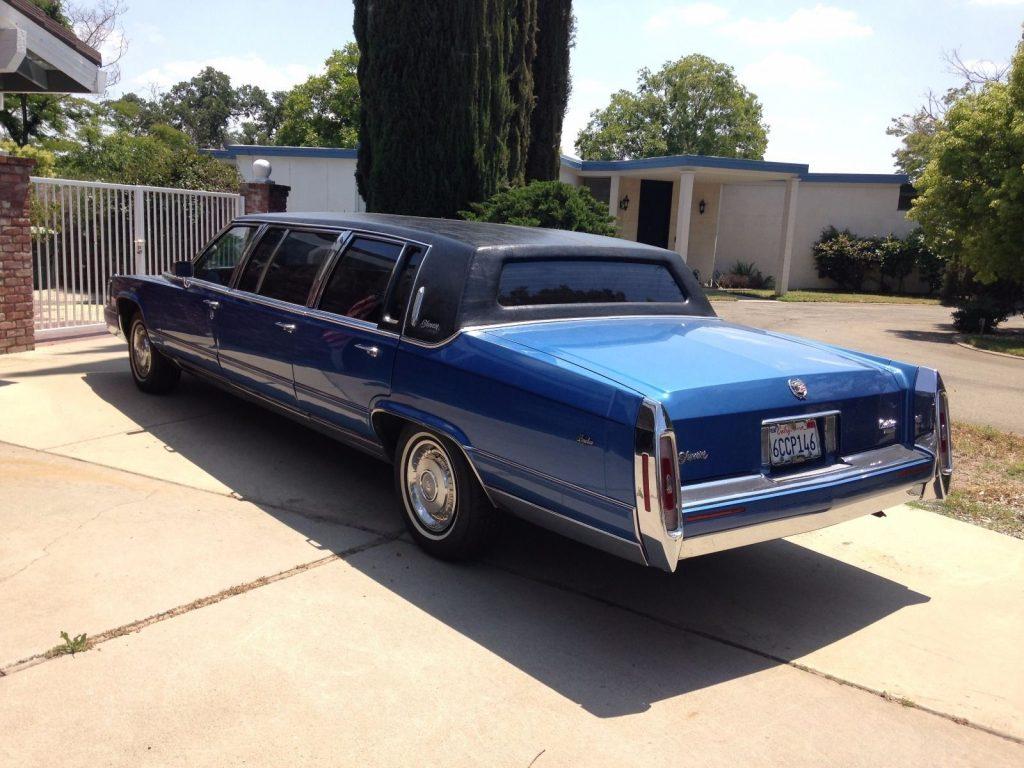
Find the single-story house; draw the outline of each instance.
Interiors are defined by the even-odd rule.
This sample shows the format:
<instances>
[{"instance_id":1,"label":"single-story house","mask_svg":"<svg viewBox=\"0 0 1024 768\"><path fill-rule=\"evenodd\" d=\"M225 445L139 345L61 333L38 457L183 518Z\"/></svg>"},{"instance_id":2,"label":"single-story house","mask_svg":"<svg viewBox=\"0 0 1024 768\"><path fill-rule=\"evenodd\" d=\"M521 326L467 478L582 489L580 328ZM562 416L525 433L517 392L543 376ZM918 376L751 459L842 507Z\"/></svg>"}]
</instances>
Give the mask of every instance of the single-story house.
<instances>
[{"instance_id":1,"label":"single-story house","mask_svg":"<svg viewBox=\"0 0 1024 768\"><path fill-rule=\"evenodd\" d=\"M753 262L764 274L774 276L777 290L830 287L828 281L818 278L811 247L829 225L865 236L906 235L915 225L905 217L913 194L905 174L812 173L806 164L688 155L615 161L580 160L563 156L559 178L566 183L587 186L596 198L607 204L621 237L677 250L705 283L717 273L727 273L737 261ZM233 145L211 153L236 165L247 182L253 180L252 162L261 158L271 161L273 181L290 186L289 211L364 211L355 183L356 149Z\"/></svg>"}]
</instances>

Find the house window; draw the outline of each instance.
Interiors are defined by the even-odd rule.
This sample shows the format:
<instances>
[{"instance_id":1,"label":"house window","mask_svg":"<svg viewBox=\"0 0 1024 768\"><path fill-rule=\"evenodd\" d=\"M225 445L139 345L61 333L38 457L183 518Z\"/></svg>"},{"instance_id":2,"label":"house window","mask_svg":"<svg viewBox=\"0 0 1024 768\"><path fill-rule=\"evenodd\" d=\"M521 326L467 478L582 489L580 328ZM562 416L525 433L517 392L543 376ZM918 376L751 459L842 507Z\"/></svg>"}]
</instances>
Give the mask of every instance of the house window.
<instances>
[{"instance_id":1,"label":"house window","mask_svg":"<svg viewBox=\"0 0 1024 768\"><path fill-rule=\"evenodd\" d=\"M901 211L910 210L913 201L916 197L917 193L913 185L908 183L900 185L900 190L897 209Z\"/></svg>"},{"instance_id":2,"label":"house window","mask_svg":"<svg viewBox=\"0 0 1024 768\"><path fill-rule=\"evenodd\" d=\"M604 204L608 205L610 201L611 181L610 177L584 177L582 180L584 185L591 193L593 197Z\"/></svg>"}]
</instances>

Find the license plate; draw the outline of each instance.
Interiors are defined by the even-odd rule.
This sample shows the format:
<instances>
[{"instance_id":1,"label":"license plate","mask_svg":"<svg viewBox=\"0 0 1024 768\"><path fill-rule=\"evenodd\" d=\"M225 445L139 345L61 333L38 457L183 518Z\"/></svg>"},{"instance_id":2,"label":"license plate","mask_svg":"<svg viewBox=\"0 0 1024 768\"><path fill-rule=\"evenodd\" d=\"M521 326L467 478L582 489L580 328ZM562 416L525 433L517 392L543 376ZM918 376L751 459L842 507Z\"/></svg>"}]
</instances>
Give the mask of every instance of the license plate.
<instances>
[{"instance_id":1,"label":"license plate","mask_svg":"<svg viewBox=\"0 0 1024 768\"><path fill-rule=\"evenodd\" d=\"M769 453L771 466L775 467L801 463L819 458L822 454L820 437L816 418L810 418L791 421L768 424Z\"/></svg>"}]
</instances>

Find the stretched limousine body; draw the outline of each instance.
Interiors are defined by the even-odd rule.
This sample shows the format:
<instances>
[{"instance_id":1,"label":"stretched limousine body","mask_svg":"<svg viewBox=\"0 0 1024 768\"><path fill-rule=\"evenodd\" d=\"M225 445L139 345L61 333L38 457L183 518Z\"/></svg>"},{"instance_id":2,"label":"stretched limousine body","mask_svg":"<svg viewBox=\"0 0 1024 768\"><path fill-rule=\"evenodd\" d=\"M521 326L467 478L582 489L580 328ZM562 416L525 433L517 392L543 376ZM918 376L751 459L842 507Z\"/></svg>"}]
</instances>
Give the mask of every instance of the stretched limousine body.
<instances>
[{"instance_id":1,"label":"stretched limousine body","mask_svg":"<svg viewBox=\"0 0 1024 768\"><path fill-rule=\"evenodd\" d=\"M420 546L441 558L469 558L494 537L502 511L519 516L620 556L673 572L682 558L808 531L915 499L945 495L952 472L948 405L938 372L719 320L683 261L673 252L616 239L561 231L385 215L279 214L240 217L192 261L175 265L174 275L113 277L105 316L111 331L126 336L134 381L146 392L168 392L184 370L258 401L392 463L407 526Z\"/></svg>"}]
</instances>

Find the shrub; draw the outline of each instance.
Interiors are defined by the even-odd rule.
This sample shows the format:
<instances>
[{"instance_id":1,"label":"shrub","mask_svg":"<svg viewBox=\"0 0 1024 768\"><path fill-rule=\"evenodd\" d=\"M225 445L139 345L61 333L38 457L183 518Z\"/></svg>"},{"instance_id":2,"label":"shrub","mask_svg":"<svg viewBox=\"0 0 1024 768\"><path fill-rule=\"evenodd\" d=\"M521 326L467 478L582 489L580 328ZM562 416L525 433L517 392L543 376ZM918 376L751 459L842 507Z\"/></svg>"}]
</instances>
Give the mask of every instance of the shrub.
<instances>
[{"instance_id":1,"label":"shrub","mask_svg":"<svg viewBox=\"0 0 1024 768\"><path fill-rule=\"evenodd\" d=\"M770 276L765 276L753 262L746 262L737 261L730 271L719 279L719 285L724 288L770 289L774 287L774 278Z\"/></svg>"},{"instance_id":2,"label":"shrub","mask_svg":"<svg viewBox=\"0 0 1024 768\"><path fill-rule=\"evenodd\" d=\"M557 181L537 181L522 187L516 187L504 190L494 195L485 202L472 204L470 211L460 211L459 215L466 220L514 224L525 226L561 229L607 235L615 235L614 220L609 216L607 205L595 199L587 188L567 184Z\"/></svg>"},{"instance_id":3,"label":"shrub","mask_svg":"<svg viewBox=\"0 0 1024 768\"><path fill-rule=\"evenodd\" d=\"M55 157L52 151L33 145L20 146L11 139L0 140L0 149L15 157L32 159L37 162L31 173L35 176L53 177L55 168Z\"/></svg>"},{"instance_id":4,"label":"shrub","mask_svg":"<svg viewBox=\"0 0 1024 768\"><path fill-rule=\"evenodd\" d=\"M1011 315L1024 311L1024 285L1009 281L1001 281L985 284L978 281L968 267L951 263L945 273L942 284L941 299L944 305L957 307L953 313L953 322L956 330L966 333L990 333Z\"/></svg>"},{"instance_id":5,"label":"shrub","mask_svg":"<svg viewBox=\"0 0 1024 768\"><path fill-rule=\"evenodd\" d=\"M819 277L832 279L843 290L862 291L870 279L876 281L879 289L884 292L890 290L887 280L895 281L895 292L903 292L905 279L916 269L929 287L929 292L933 293L938 289L945 263L925 246L920 229L901 239L891 234L883 238L858 236L845 229L841 231L832 226L825 229L813 249Z\"/></svg>"}]
</instances>

